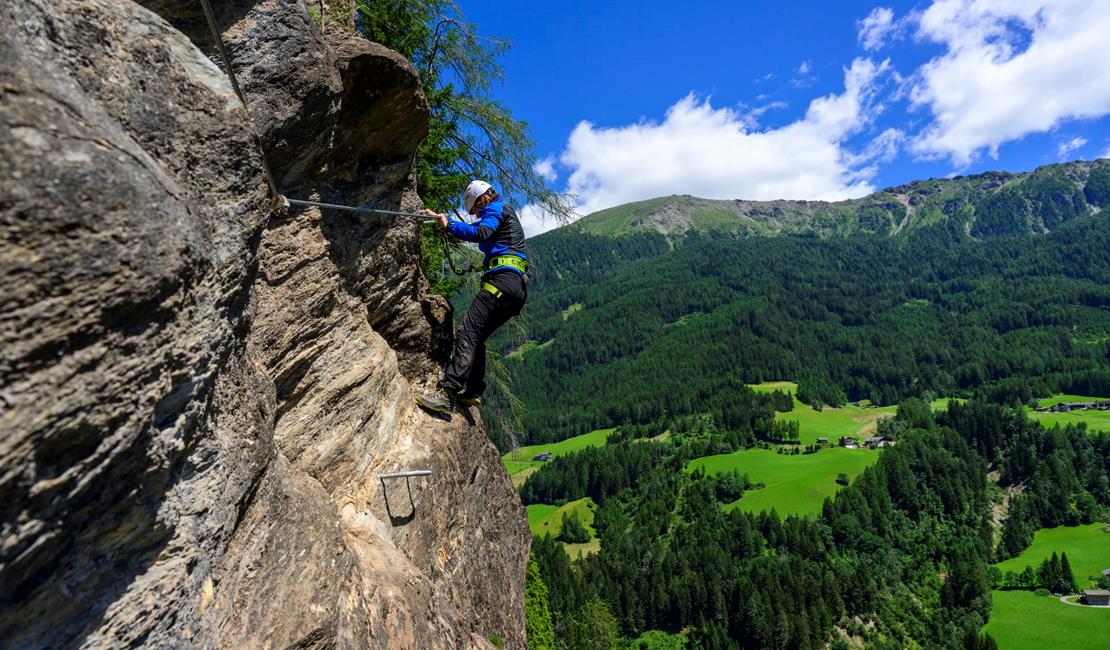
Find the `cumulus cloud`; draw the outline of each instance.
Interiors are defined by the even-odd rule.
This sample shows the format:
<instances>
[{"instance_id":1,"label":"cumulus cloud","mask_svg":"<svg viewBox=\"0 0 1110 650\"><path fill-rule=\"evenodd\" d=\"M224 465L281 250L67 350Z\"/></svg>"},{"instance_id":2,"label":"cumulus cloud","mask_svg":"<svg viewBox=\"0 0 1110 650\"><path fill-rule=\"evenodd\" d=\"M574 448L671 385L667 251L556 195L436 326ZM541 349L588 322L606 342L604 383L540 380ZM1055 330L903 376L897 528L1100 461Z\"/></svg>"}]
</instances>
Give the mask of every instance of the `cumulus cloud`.
<instances>
[{"instance_id":1,"label":"cumulus cloud","mask_svg":"<svg viewBox=\"0 0 1110 650\"><path fill-rule=\"evenodd\" d=\"M994 157L1000 144L1034 133L1047 131L1068 119L1101 117L1110 113L1110 43L1110 3L1083 0L937 0L916 18L918 38L944 45L945 53L923 65L912 78L910 94L911 106L928 109L934 121L911 142L911 149L922 158L948 157L957 165L966 166L985 150Z\"/></svg>"},{"instance_id":2,"label":"cumulus cloud","mask_svg":"<svg viewBox=\"0 0 1110 650\"><path fill-rule=\"evenodd\" d=\"M1069 157L1072 153L1086 145L1088 140L1082 137L1076 136L1067 141L1059 143L1057 150L1057 155L1059 159L1063 160Z\"/></svg>"},{"instance_id":3,"label":"cumulus cloud","mask_svg":"<svg viewBox=\"0 0 1110 650\"><path fill-rule=\"evenodd\" d=\"M1103 158L1110 159L1110 146L1108 146L1108 147L1099 157L1099 158Z\"/></svg>"},{"instance_id":4,"label":"cumulus cloud","mask_svg":"<svg viewBox=\"0 0 1110 650\"><path fill-rule=\"evenodd\" d=\"M878 155L886 155L895 136L884 134L871 156L850 151L845 141L861 132L881 110L874 98L891 64L859 58L845 72L845 92L813 99L804 117L775 129L753 130L751 117L741 110L714 107L709 100L690 94L670 107L662 121L643 120L631 125L604 128L583 121L573 130L559 161L571 171L566 190L579 198L580 215L636 200L679 193L709 198L775 199L780 198L833 200L861 196L871 192L874 169L866 166Z\"/></svg>"},{"instance_id":5,"label":"cumulus cloud","mask_svg":"<svg viewBox=\"0 0 1110 650\"><path fill-rule=\"evenodd\" d=\"M857 23L859 41L864 49L868 51L878 50L884 45L887 38L896 28L893 9L885 7L877 7L865 18Z\"/></svg>"},{"instance_id":6,"label":"cumulus cloud","mask_svg":"<svg viewBox=\"0 0 1110 650\"><path fill-rule=\"evenodd\" d=\"M550 155L536 162L533 168L536 173L547 182L553 182L557 179L558 175L555 169L555 163L556 161L554 156Z\"/></svg>"}]
</instances>

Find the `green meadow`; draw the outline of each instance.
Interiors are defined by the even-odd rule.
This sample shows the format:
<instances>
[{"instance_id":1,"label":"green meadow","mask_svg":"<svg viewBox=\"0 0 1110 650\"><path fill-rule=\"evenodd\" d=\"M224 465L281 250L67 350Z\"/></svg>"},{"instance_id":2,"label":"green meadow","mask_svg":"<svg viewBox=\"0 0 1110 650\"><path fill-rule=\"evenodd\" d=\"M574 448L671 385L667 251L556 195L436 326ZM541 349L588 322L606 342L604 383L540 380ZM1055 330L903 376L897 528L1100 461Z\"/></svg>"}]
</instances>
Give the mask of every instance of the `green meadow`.
<instances>
[{"instance_id":1,"label":"green meadow","mask_svg":"<svg viewBox=\"0 0 1110 650\"><path fill-rule=\"evenodd\" d=\"M689 463L688 470L703 469L708 475L735 469L749 475L752 481L766 483L764 488L747 491L740 500L727 505L726 508L738 507L748 512L759 512L773 508L781 515L793 514L806 515L819 513L825 498L833 495L842 487L835 482L838 473L844 473L853 479L877 460L879 451L833 447L822 449L814 454L784 455L768 449L748 449L726 454L698 458Z\"/></svg>"},{"instance_id":2,"label":"green meadow","mask_svg":"<svg viewBox=\"0 0 1110 650\"><path fill-rule=\"evenodd\" d=\"M600 547L600 542L596 537L593 527L594 516L596 505L591 498L587 497L559 506L540 504L527 505L527 519L529 528L533 536L539 537L548 534L555 538L560 534L563 515L575 512L590 533L590 542L582 544L563 544L568 556L573 559L585 554L596 553Z\"/></svg>"},{"instance_id":3,"label":"green meadow","mask_svg":"<svg viewBox=\"0 0 1110 650\"><path fill-rule=\"evenodd\" d=\"M1110 532L1106 532L1107 524L1097 523L1082 526L1041 529L1036 532L1032 544L1021 555L996 564L997 568L1004 573L1008 571L1019 573L1028 565L1036 568L1054 552L1059 553L1066 552L1080 589L1091 587L1090 576L1099 576L1104 569L1110 568Z\"/></svg>"},{"instance_id":4,"label":"green meadow","mask_svg":"<svg viewBox=\"0 0 1110 650\"><path fill-rule=\"evenodd\" d=\"M1026 408L1030 417L1044 425L1050 427L1057 424L1064 426L1071 424L1086 424L1089 430L1093 432L1101 431L1110 432L1110 411L1082 411L1055 413L1042 413ZM1037 400L1039 407L1050 407L1063 402L1073 402L1106 401L1110 398L1095 397L1067 394L1058 394L1048 398Z\"/></svg>"},{"instance_id":5,"label":"green meadow","mask_svg":"<svg viewBox=\"0 0 1110 650\"><path fill-rule=\"evenodd\" d=\"M853 436L859 438L870 437L877 427L878 420L885 417L893 417L897 410L896 406L869 408L849 404L839 408L825 407L819 411L793 398L794 409L787 413L776 413L776 419L784 421L795 421L799 423L800 444L815 444L817 437L826 437L833 445L841 436ZM778 390L795 395L797 387L797 383L786 381L776 381L750 385L754 391L767 393ZM931 404L934 410L941 410L947 407L948 398L933 400Z\"/></svg>"},{"instance_id":6,"label":"green meadow","mask_svg":"<svg viewBox=\"0 0 1110 650\"><path fill-rule=\"evenodd\" d=\"M1044 407L1049 407L1054 406L1063 402L1079 402L1102 401L1108 401L1110 398L1102 397L1095 397L1071 394L1057 394L1050 397L1037 400L1039 406Z\"/></svg>"},{"instance_id":7,"label":"green meadow","mask_svg":"<svg viewBox=\"0 0 1110 650\"><path fill-rule=\"evenodd\" d=\"M546 452L551 453L553 457L561 456L590 447L596 447L604 445L609 435L615 432L614 428L602 429L554 443L525 446L502 456L503 463L511 476L532 468L538 468L543 465L543 461L535 461L531 460L537 455Z\"/></svg>"},{"instance_id":8,"label":"green meadow","mask_svg":"<svg viewBox=\"0 0 1110 650\"><path fill-rule=\"evenodd\" d=\"M1040 596L1028 591L993 591L992 596L993 603L989 621L984 629L993 636L1001 650L1043 650L1049 648L1067 648L1071 650L1101 650L1106 648L1110 634L1110 608L1094 608L1061 603L1058 598L1051 596Z\"/></svg>"}]
</instances>

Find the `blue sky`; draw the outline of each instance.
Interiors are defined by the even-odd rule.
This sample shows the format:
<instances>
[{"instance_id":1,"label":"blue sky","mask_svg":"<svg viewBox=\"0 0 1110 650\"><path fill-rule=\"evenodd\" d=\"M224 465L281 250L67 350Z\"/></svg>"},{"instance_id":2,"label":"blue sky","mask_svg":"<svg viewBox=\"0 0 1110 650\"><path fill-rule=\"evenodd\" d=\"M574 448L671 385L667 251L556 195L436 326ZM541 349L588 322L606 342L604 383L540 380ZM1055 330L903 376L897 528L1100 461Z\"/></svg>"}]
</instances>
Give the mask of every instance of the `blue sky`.
<instances>
[{"instance_id":1,"label":"blue sky","mask_svg":"<svg viewBox=\"0 0 1110 650\"><path fill-rule=\"evenodd\" d=\"M759 2L555 1L527 3L498 0L460 0L463 15L484 33L508 37L514 46L501 60L506 78L493 92L530 127L554 188L578 194L582 213L652 196L686 193L715 198L846 198L915 179L995 169L1018 171L1066 159L1093 159L1110 153L1110 4L1105 0L926 0L919 2ZM530 231L542 229L532 213Z\"/></svg>"}]
</instances>

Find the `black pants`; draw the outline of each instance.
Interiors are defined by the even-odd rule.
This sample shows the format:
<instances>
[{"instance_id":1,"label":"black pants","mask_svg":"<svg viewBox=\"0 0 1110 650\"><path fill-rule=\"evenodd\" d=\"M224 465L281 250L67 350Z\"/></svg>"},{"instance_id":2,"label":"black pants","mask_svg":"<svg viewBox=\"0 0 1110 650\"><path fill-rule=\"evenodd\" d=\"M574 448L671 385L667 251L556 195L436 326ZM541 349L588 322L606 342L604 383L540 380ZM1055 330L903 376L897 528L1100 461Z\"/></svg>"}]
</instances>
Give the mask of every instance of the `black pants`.
<instances>
[{"instance_id":1,"label":"black pants","mask_svg":"<svg viewBox=\"0 0 1110 650\"><path fill-rule=\"evenodd\" d=\"M471 305L464 320L457 333L454 354L445 371L444 378L438 383L439 387L449 392L477 396L485 391L486 350L485 343L490 335L511 318L520 313L527 299L527 287L523 276L514 271L505 270L489 274L482 279L501 290L501 296L497 297L485 290L480 290Z\"/></svg>"}]
</instances>

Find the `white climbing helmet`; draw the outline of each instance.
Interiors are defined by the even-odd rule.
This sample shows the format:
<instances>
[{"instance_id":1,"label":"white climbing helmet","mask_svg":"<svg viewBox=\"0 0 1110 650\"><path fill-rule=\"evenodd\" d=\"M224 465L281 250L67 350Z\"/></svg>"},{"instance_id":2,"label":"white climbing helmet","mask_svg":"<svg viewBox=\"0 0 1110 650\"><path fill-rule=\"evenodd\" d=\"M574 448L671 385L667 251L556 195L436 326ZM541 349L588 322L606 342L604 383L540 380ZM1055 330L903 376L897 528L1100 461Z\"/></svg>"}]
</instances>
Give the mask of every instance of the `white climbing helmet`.
<instances>
[{"instance_id":1,"label":"white climbing helmet","mask_svg":"<svg viewBox=\"0 0 1110 650\"><path fill-rule=\"evenodd\" d=\"M492 186L488 183L480 180L473 180L468 186L464 195L464 205L468 213L471 212L478 198L490 190Z\"/></svg>"}]
</instances>

